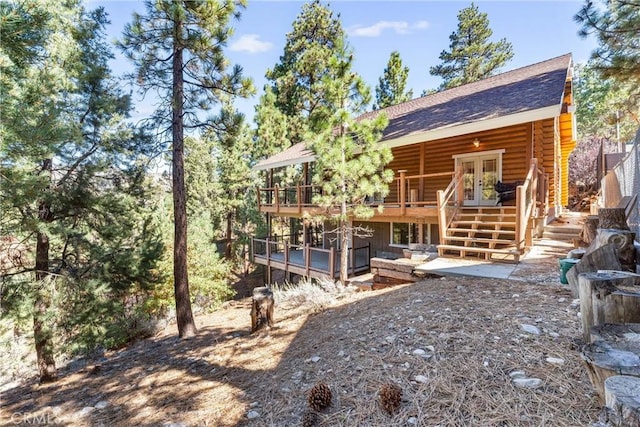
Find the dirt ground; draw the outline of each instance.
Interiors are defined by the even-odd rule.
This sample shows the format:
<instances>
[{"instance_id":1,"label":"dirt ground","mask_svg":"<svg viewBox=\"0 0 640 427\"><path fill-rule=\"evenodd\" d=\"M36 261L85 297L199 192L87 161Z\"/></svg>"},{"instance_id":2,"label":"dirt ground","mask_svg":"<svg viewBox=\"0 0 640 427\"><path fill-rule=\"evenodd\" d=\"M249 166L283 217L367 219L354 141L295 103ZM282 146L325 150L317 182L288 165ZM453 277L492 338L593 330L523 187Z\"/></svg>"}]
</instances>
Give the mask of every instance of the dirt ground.
<instances>
[{"instance_id":1,"label":"dirt ground","mask_svg":"<svg viewBox=\"0 0 640 427\"><path fill-rule=\"evenodd\" d=\"M550 256L522 264L513 280L474 278L438 278L372 292L346 291L321 301L316 297L296 296L277 302L275 328L250 334L250 299L235 300L214 314L196 319L200 332L193 340L178 340L175 324L156 336L82 365L77 363L62 371L58 383L41 385L31 381L3 392L0 425L31 425L35 423L74 426L300 426L307 407L307 391L320 380L332 389L332 405L318 414L318 426L584 426L596 421L601 407L580 360L580 329L577 307L566 287L558 283L557 259ZM401 386L403 397L400 409L390 416L381 409L377 393L382 384L390 382ZM535 381L531 388L516 385L518 376Z\"/></svg>"}]
</instances>

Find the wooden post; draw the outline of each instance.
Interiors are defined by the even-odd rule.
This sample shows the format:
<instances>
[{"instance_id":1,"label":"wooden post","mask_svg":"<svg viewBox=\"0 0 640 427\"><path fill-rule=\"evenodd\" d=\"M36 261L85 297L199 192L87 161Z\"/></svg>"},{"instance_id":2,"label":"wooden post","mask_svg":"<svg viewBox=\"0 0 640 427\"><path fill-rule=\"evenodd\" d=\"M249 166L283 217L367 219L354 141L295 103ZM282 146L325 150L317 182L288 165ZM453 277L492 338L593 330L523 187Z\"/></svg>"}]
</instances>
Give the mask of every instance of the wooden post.
<instances>
[{"instance_id":1,"label":"wooden post","mask_svg":"<svg viewBox=\"0 0 640 427\"><path fill-rule=\"evenodd\" d=\"M276 212L279 212L280 211L279 192L279 186L277 183L274 187L274 196L275 202Z\"/></svg>"},{"instance_id":2,"label":"wooden post","mask_svg":"<svg viewBox=\"0 0 640 427\"><path fill-rule=\"evenodd\" d=\"M591 330L592 326L596 326L608 323L629 323L640 322L640 275L616 271L607 271L595 273L583 273L578 276L580 305L583 330L583 341L592 343Z\"/></svg>"},{"instance_id":3,"label":"wooden post","mask_svg":"<svg viewBox=\"0 0 640 427\"><path fill-rule=\"evenodd\" d=\"M251 313L252 327L252 333L265 326L273 327L273 322L274 300L272 291L267 287L258 287L253 290L253 297Z\"/></svg>"},{"instance_id":4,"label":"wooden post","mask_svg":"<svg viewBox=\"0 0 640 427\"><path fill-rule=\"evenodd\" d=\"M284 243L284 260L285 278L286 276L288 281L289 253L290 249L289 242L285 240L283 243Z\"/></svg>"},{"instance_id":5,"label":"wooden post","mask_svg":"<svg viewBox=\"0 0 640 427\"><path fill-rule=\"evenodd\" d=\"M400 186L400 213L402 216L406 215L406 187L405 182L406 170L399 170L400 176L399 182Z\"/></svg>"},{"instance_id":6,"label":"wooden post","mask_svg":"<svg viewBox=\"0 0 640 427\"><path fill-rule=\"evenodd\" d=\"M311 261L310 256L310 246L307 242L304 247L305 267L305 275L309 278Z\"/></svg>"},{"instance_id":7,"label":"wooden post","mask_svg":"<svg viewBox=\"0 0 640 427\"><path fill-rule=\"evenodd\" d=\"M351 276L355 275L355 250L356 250L354 242L352 242L352 246L350 252L351 271Z\"/></svg>"},{"instance_id":8,"label":"wooden post","mask_svg":"<svg viewBox=\"0 0 640 427\"><path fill-rule=\"evenodd\" d=\"M271 260L271 251L270 240L268 236L266 239L266 262L267 280L266 280L268 284L271 284L271 278L272 280L271 273L271 266L270 268Z\"/></svg>"},{"instance_id":9,"label":"wooden post","mask_svg":"<svg viewBox=\"0 0 640 427\"><path fill-rule=\"evenodd\" d=\"M329 257L329 274L332 279L336 278L335 277L335 253L336 255L335 249L332 245L330 248Z\"/></svg>"}]
</instances>

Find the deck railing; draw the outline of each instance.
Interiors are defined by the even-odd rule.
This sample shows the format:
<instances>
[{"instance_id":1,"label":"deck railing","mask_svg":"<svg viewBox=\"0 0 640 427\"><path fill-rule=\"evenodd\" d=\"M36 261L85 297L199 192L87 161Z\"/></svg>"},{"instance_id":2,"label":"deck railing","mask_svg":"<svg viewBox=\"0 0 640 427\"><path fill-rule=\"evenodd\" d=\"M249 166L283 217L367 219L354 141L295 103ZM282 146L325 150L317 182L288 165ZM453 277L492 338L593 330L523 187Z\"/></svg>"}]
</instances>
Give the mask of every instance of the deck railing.
<instances>
[{"instance_id":1,"label":"deck railing","mask_svg":"<svg viewBox=\"0 0 640 427\"><path fill-rule=\"evenodd\" d=\"M290 271L310 277L324 275L334 278L339 276L340 266L339 262L341 251L333 247L326 249L312 246L308 244L300 245L293 244L279 236L272 236L252 239L252 253L253 261L270 267L276 265L285 272ZM370 267L370 243L353 248L349 248L349 262L348 271L352 275L358 272L368 271Z\"/></svg>"},{"instance_id":2,"label":"deck railing","mask_svg":"<svg viewBox=\"0 0 640 427\"><path fill-rule=\"evenodd\" d=\"M454 172L448 172L412 175L407 175L405 170L401 170L390 185L391 194L383 200L373 197L364 203L375 206L401 207L401 215L405 215L407 207L421 207L430 206L435 207L437 203L437 190L426 190L425 188L437 188L441 181L454 177ZM313 185L276 186L257 189L258 207L268 211L280 212L285 209L294 210L301 214L303 208L315 207L313 202L314 196L321 194L321 187Z\"/></svg>"}]
</instances>

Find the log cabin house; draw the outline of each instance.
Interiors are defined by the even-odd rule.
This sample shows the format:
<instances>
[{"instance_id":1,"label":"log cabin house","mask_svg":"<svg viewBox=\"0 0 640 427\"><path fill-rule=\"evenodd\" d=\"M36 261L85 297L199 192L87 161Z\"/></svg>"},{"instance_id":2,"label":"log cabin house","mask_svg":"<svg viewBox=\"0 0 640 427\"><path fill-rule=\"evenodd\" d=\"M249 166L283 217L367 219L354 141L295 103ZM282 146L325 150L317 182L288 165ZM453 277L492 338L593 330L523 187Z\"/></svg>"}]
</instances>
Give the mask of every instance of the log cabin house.
<instances>
[{"instance_id":1,"label":"log cabin house","mask_svg":"<svg viewBox=\"0 0 640 427\"><path fill-rule=\"evenodd\" d=\"M369 259L373 256L402 255L403 250L420 245L436 245L439 256L469 257L517 262L532 243L532 237L546 224L557 216L568 202L568 157L575 145L576 131L572 90L572 57L567 54L383 109L390 121L380 142L392 148L393 160L386 166L394 171L395 179L390 185L390 192L384 199L374 198L368 201L373 207L382 205L384 209L365 222L354 219L353 224L367 227L374 232L369 239L351 238L350 275L369 269ZM338 246L330 231L330 225L313 223L312 195L317 189L310 185L314 154L301 143L257 163L255 170L264 171L265 187L258 189L259 210L268 216L269 235L252 239L253 262L272 268L311 277L328 276L337 277L339 270ZM287 167L298 171L298 182L288 184L278 178ZM501 194L495 190L498 182L512 185L513 192ZM375 110L360 116L365 119L380 113Z\"/></svg>"}]
</instances>

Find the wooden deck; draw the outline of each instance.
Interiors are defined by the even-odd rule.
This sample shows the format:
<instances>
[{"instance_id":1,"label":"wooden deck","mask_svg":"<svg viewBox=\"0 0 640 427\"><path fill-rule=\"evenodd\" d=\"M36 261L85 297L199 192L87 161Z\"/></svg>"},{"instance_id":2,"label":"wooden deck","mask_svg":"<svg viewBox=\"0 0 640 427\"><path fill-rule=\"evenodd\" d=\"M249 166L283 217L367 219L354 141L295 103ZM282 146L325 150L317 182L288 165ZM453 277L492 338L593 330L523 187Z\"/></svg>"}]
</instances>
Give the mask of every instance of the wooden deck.
<instances>
[{"instance_id":1,"label":"wooden deck","mask_svg":"<svg viewBox=\"0 0 640 427\"><path fill-rule=\"evenodd\" d=\"M263 239L253 238L252 245L253 262L262 265L295 274L312 278L338 278L340 274L340 252L334 248L326 249L306 245L304 246L294 245L274 239L267 238ZM349 249L349 263L348 270L350 275L360 274L370 270L370 248L368 245Z\"/></svg>"}]
</instances>

